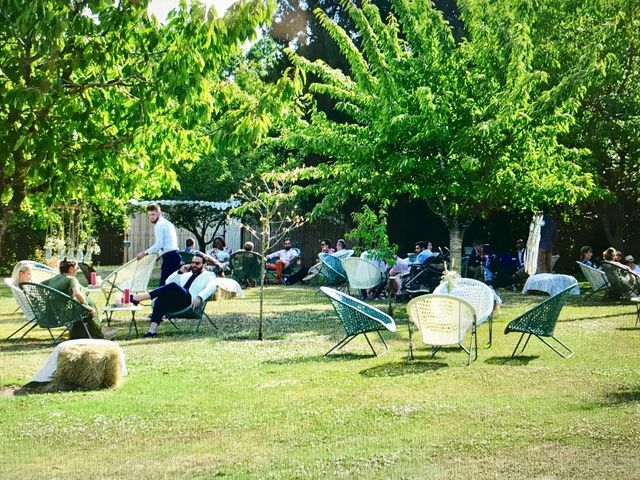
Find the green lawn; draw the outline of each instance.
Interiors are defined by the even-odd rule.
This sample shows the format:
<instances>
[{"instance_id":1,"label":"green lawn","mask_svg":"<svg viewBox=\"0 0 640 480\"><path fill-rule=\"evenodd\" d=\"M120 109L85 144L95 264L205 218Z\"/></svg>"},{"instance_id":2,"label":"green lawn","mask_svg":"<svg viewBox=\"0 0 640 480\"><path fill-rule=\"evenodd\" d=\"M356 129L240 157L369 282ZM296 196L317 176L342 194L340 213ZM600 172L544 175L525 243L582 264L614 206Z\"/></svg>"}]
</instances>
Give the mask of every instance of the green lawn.
<instances>
[{"instance_id":1,"label":"green lawn","mask_svg":"<svg viewBox=\"0 0 640 480\"><path fill-rule=\"evenodd\" d=\"M635 307L571 299L555 331L577 354L565 361L533 338L523 359L509 359L518 335L502 335L506 322L544 298L500 292L506 302L494 325L494 345L487 350L488 327L479 328L480 358L469 368L463 351L449 348L430 359L425 346L418 343L415 361L406 361L408 339L404 305L395 309L399 332L385 335L392 349L388 355L373 358L363 337L355 340L336 355L322 356L342 335L341 327L325 297L311 288L269 287L267 304L266 341L256 341L257 290L248 290L246 299L209 303L208 309L220 328L193 336L190 324L181 324L182 334L163 324L158 340L126 339L127 317L117 318L118 340L126 352L129 375L122 387L114 391L61 393L20 396L9 396L10 386L26 384L50 352L41 330L20 346L0 341L0 384L5 393L0 399L0 478L244 478L538 478L638 478L640 458L637 452L640 435L640 330L635 328ZM7 288L0 288L0 337L4 338L21 323Z\"/></svg>"}]
</instances>

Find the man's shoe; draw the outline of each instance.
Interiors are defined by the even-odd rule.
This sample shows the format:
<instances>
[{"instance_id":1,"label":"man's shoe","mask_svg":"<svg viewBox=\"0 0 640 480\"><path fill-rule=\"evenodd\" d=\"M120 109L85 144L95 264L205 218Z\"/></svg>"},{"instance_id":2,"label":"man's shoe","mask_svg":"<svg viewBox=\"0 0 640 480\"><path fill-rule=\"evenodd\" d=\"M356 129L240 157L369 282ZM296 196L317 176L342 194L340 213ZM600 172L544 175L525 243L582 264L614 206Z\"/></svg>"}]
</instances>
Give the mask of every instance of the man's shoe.
<instances>
[{"instance_id":1,"label":"man's shoe","mask_svg":"<svg viewBox=\"0 0 640 480\"><path fill-rule=\"evenodd\" d=\"M157 337L157 333L147 332L143 335L143 338L153 338Z\"/></svg>"}]
</instances>

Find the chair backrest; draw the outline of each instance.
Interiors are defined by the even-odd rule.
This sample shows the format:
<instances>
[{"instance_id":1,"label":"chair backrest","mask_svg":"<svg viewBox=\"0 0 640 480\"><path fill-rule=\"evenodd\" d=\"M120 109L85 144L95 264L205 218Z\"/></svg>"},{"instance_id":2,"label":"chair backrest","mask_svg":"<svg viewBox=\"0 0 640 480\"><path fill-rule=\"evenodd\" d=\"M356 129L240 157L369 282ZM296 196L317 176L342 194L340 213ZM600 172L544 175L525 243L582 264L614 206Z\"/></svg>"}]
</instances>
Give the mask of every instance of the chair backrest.
<instances>
[{"instance_id":1,"label":"chair backrest","mask_svg":"<svg viewBox=\"0 0 640 480\"><path fill-rule=\"evenodd\" d=\"M255 252L251 252L243 250L239 250L231 254L230 259L231 274L237 281L248 280L254 280L258 281L260 277L261 265L263 258L261 254Z\"/></svg>"},{"instance_id":2,"label":"chair backrest","mask_svg":"<svg viewBox=\"0 0 640 480\"><path fill-rule=\"evenodd\" d=\"M349 295L331 288L322 286L320 290L329 298L343 324L345 331L347 335L355 335L377 330L382 326L392 332L396 332L396 325L393 318L381 311Z\"/></svg>"},{"instance_id":3,"label":"chair backrest","mask_svg":"<svg viewBox=\"0 0 640 480\"><path fill-rule=\"evenodd\" d=\"M193 253L181 251L179 253L181 257L181 264L183 265L190 264L192 259L194 255Z\"/></svg>"},{"instance_id":4,"label":"chair backrest","mask_svg":"<svg viewBox=\"0 0 640 480\"><path fill-rule=\"evenodd\" d=\"M417 297L410 301L407 306L407 310L410 321L418 325L424 344L438 346L457 345L462 342L466 334L472 327L475 321L475 312L473 306L465 300L451 295L430 294Z\"/></svg>"},{"instance_id":5,"label":"chair backrest","mask_svg":"<svg viewBox=\"0 0 640 480\"><path fill-rule=\"evenodd\" d=\"M605 274L610 285L611 291L613 295L624 298L629 298L640 294L640 277L629 270L613 262L608 261L604 261L601 268Z\"/></svg>"},{"instance_id":6,"label":"chair backrest","mask_svg":"<svg viewBox=\"0 0 640 480\"><path fill-rule=\"evenodd\" d=\"M150 254L145 256L140 260L135 259L119 267L108 275L102 282L102 290L108 301L113 290L122 292L126 289L129 289L131 293L135 293L147 291L149 282L158 256L157 254Z\"/></svg>"},{"instance_id":7,"label":"chair backrest","mask_svg":"<svg viewBox=\"0 0 640 480\"><path fill-rule=\"evenodd\" d=\"M35 320L40 327L49 328L68 326L87 315L88 310L75 299L49 286L30 282L24 282L19 285L28 301L35 316Z\"/></svg>"},{"instance_id":8,"label":"chair backrest","mask_svg":"<svg viewBox=\"0 0 640 480\"><path fill-rule=\"evenodd\" d=\"M35 320L35 315L23 291L17 286L13 282L11 278L5 278L4 280L5 284L9 287L15 300L19 308L23 313L29 322Z\"/></svg>"},{"instance_id":9,"label":"chair backrest","mask_svg":"<svg viewBox=\"0 0 640 480\"><path fill-rule=\"evenodd\" d=\"M344 249L335 252L331 255L338 259L343 260L354 255L354 250L348 249Z\"/></svg>"},{"instance_id":10,"label":"chair backrest","mask_svg":"<svg viewBox=\"0 0 640 480\"><path fill-rule=\"evenodd\" d=\"M320 253L318 257L322 264L320 274L326 278L329 285L333 285L343 283L347 280L347 276L340 259L326 253Z\"/></svg>"},{"instance_id":11,"label":"chair backrest","mask_svg":"<svg viewBox=\"0 0 640 480\"><path fill-rule=\"evenodd\" d=\"M369 261L356 257L349 257L342 260L342 267L346 273L350 288L357 289L369 289L374 288L381 284L384 280L384 275L378 267Z\"/></svg>"},{"instance_id":12,"label":"chair backrest","mask_svg":"<svg viewBox=\"0 0 640 480\"><path fill-rule=\"evenodd\" d=\"M570 292L577 284L573 285L540 303L513 320L508 324L505 330L505 334L511 332L525 332L547 337L552 336L558 319L562 309Z\"/></svg>"},{"instance_id":13,"label":"chair backrest","mask_svg":"<svg viewBox=\"0 0 640 480\"><path fill-rule=\"evenodd\" d=\"M606 273L601 270L596 269L577 261L583 274L586 278L594 292L609 285Z\"/></svg>"},{"instance_id":14,"label":"chair backrest","mask_svg":"<svg viewBox=\"0 0 640 480\"><path fill-rule=\"evenodd\" d=\"M449 285L446 281L437 286L433 293L438 294L446 294L455 296L464 299L472 305L476 314L476 321L479 326L491 317L494 307L494 295L492 290L484 283L474 279L466 278L460 278L455 280L451 289L449 289Z\"/></svg>"},{"instance_id":15,"label":"chair backrest","mask_svg":"<svg viewBox=\"0 0 640 480\"><path fill-rule=\"evenodd\" d=\"M17 285L19 277L19 271L24 266L28 266L31 268L32 276L32 282L36 283L40 283L43 281L56 276L58 272L43 263L27 260L23 260L18 262L17 262L12 271L11 280Z\"/></svg>"}]
</instances>

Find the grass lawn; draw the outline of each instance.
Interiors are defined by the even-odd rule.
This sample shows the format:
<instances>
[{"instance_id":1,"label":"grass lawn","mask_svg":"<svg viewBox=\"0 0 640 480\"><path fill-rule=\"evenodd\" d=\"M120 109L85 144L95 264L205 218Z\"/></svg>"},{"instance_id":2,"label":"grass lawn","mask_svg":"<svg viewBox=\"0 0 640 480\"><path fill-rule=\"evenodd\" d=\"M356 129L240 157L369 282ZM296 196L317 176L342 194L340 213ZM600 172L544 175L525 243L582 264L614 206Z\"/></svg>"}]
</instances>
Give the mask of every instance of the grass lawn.
<instances>
[{"instance_id":1,"label":"grass lawn","mask_svg":"<svg viewBox=\"0 0 640 480\"><path fill-rule=\"evenodd\" d=\"M192 335L192 324L181 323L181 333L164 323L157 339L126 339L128 317L114 318L119 342L126 352L129 375L118 390L13 396L9 387L26 384L48 355L46 331L34 331L22 345L0 341L0 461L0 478L36 479L41 478L315 478L525 478L548 479L599 478L638 478L640 474L640 329L635 329L635 307L590 300L583 304L575 297L563 311L555 333L577 353L565 361L537 340L532 338L523 358L509 359L519 336L501 334L509 320L545 298L500 291L506 303L494 324L494 344L487 350L488 326L479 327L479 359L467 368L465 353L458 349L446 349L430 359L427 347L416 341L416 360L406 361L408 338L404 305L395 309L398 333L384 335L392 349L388 354L373 358L363 337L356 340L328 358L322 355L343 336L340 324L326 298L308 287L268 287L266 341L256 341L257 289L248 289L246 298L209 303L207 309L220 327ZM0 288L0 337L4 338L21 324L8 288Z\"/></svg>"}]
</instances>

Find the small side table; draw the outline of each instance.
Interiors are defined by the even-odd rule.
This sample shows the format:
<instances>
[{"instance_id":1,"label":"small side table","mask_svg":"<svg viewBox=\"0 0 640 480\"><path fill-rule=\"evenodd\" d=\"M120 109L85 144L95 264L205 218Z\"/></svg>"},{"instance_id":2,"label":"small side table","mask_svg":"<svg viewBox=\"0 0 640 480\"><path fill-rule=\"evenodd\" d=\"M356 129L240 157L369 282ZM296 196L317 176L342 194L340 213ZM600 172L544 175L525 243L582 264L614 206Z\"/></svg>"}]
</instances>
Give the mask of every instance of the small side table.
<instances>
[{"instance_id":1,"label":"small side table","mask_svg":"<svg viewBox=\"0 0 640 480\"><path fill-rule=\"evenodd\" d=\"M138 335L137 323L135 317L136 312L143 310L143 307L131 305L132 306L108 306L102 307L102 310L105 314L107 321L107 326L110 326L111 320L113 313L118 312L131 312L131 320L128 333L127 338L130 338L132 328L135 328L136 338Z\"/></svg>"}]
</instances>

